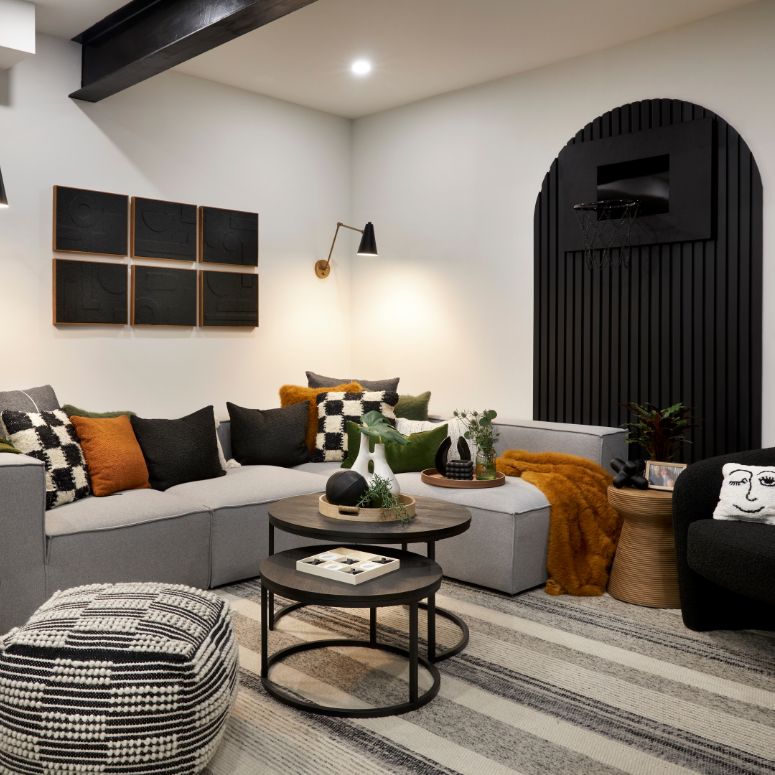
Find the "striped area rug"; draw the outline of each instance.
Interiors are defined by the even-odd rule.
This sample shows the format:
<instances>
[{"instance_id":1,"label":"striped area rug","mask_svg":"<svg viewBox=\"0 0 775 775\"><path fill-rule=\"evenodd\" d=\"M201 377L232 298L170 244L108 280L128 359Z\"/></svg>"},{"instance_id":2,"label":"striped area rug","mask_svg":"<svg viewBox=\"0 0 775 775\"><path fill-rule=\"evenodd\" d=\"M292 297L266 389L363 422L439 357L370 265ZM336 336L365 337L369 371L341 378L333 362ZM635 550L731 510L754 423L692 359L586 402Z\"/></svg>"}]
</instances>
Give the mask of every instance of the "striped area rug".
<instances>
[{"instance_id":1,"label":"striped area rug","mask_svg":"<svg viewBox=\"0 0 775 775\"><path fill-rule=\"evenodd\" d=\"M270 698L260 685L260 584L254 580L218 590L233 606L240 648L241 687L227 734L207 775L343 773L502 775L509 772L527 775L631 773L636 774L711 773L764 775L775 771L775 633L730 632L696 633L684 628L679 612L631 606L609 598L550 597L538 589L513 598L445 581L437 602L464 617L472 630L467 651L439 665L443 680L439 696L424 708L402 716L371 720L335 719L297 711ZM294 690L329 704L370 705L405 699L407 672L402 660L364 649L329 650L300 654L273 669L272 678ZM270 651L292 643L325 637L368 637L368 611L308 608L284 618L270 638ZM404 609L380 609L380 640L404 644L407 623ZM455 634L439 620L440 642L451 642Z\"/></svg>"}]
</instances>

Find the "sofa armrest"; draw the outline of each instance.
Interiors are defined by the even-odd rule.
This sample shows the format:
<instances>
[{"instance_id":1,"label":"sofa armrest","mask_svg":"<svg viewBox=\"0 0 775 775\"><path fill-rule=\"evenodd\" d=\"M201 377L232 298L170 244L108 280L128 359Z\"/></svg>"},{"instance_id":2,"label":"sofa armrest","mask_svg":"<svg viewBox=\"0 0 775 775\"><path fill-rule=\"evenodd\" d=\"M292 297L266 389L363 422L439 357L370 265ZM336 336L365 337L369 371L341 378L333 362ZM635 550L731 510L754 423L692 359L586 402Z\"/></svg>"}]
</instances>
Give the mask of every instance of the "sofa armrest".
<instances>
[{"instance_id":1,"label":"sofa armrest","mask_svg":"<svg viewBox=\"0 0 775 775\"><path fill-rule=\"evenodd\" d=\"M620 428L525 420L498 419L495 424L500 433L500 437L497 447L499 452L511 449L521 449L533 452L559 452L578 455L592 460L608 471L610 460L614 457L626 458L626 432Z\"/></svg>"},{"instance_id":2,"label":"sofa armrest","mask_svg":"<svg viewBox=\"0 0 775 775\"><path fill-rule=\"evenodd\" d=\"M23 623L28 617L45 599L45 466L41 461L24 455L0 454L0 634Z\"/></svg>"}]
</instances>

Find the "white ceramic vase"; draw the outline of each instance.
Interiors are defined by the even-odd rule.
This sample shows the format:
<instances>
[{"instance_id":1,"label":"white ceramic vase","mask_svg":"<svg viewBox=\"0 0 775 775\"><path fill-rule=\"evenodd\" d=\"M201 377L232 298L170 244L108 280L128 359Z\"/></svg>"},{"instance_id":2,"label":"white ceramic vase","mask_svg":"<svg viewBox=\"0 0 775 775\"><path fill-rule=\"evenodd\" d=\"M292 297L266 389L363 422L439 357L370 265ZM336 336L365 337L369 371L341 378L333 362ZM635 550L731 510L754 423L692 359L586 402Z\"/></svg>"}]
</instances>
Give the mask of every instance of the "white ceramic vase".
<instances>
[{"instance_id":1,"label":"white ceramic vase","mask_svg":"<svg viewBox=\"0 0 775 775\"><path fill-rule=\"evenodd\" d=\"M373 452L369 452L369 443L368 438L362 435L360 441L360 446L358 454L351 468L363 476L370 485L376 474L389 482L391 492L396 496L400 494L400 487L396 478L386 460L385 445L381 443L376 444ZM373 462L373 474L369 470L369 462Z\"/></svg>"}]
</instances>

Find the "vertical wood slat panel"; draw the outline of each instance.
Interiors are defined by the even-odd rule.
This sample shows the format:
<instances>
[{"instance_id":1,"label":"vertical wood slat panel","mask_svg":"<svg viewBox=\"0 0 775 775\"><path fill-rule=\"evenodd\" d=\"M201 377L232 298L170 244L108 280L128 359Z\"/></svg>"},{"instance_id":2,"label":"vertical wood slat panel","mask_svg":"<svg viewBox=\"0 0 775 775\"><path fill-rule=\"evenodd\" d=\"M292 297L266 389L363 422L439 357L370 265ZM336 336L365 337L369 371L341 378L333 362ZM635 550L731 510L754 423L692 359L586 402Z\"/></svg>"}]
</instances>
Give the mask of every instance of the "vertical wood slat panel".
<instances>
[{"instance_id":1,"label":"vertical wood slat panel","mask_svg":"<svg viewBox=\"0 0 775 775\"><path fill-rule=\"evenodd\" d=\"M702 425L693 432L690 460L761 444L761 349L762 203L760 175L748 148L725 122L700 106L676 100L653 100L621 106L588 124L570 140L574 144L706 117L713 118L716 134L715 167L717 196L714 240L669 245L632 247L629 269L611 268L595 273L584 268L582 251L559 255L559 192L557 160L553 163L536 204L535 291L534 417L541 419L611 425L618 425L627 417L621 405L630 400L664 405L680 400L692 406Z\"/></svg>"}]
</instances>

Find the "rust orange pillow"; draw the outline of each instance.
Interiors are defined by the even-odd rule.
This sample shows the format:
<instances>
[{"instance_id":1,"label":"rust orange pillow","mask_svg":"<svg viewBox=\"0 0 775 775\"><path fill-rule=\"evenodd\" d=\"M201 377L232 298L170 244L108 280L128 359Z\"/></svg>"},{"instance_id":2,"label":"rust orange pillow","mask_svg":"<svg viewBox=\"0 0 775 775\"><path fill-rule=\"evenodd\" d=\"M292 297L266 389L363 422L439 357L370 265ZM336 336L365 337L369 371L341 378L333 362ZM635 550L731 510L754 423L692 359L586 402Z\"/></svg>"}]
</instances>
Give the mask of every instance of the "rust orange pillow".
<instances>
[{"instance_id":1,"label":"rust orange pillow","mask_svg":"<svg viewBox=\"0 0 775 775\"><path fill-rule=\"evenodd\" d=\"M317 395L331 391L354 392L363 392L363 388L358 382L352 382L329 387L317 388L310 388L305 386L289 385L282 386L279 391L281 406L285 407L306 401L308 405L308 421L306 439L307 446L310 451L315 450L318 421Z\"/></svg>"},{"instance_id":2,"label":"rust orange pillow","mask_svg":"<svg viewBox=\"0 0 775 775\"><path fill-rule=\"evenodd\" d=\"M149 488L149 474L143 454L132 427L129 417L123 416L112 418L91 418L72 416L70 420L74 426L79 437L91 481L92 493L96 496L106 496L119 491L132 489Z\"/></svg>"}]
</instances>

